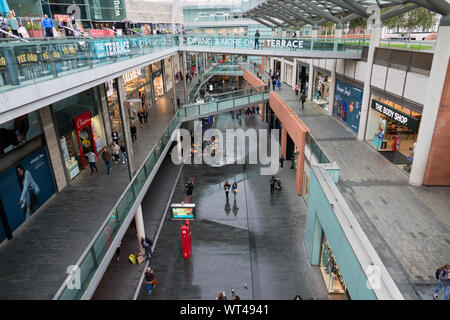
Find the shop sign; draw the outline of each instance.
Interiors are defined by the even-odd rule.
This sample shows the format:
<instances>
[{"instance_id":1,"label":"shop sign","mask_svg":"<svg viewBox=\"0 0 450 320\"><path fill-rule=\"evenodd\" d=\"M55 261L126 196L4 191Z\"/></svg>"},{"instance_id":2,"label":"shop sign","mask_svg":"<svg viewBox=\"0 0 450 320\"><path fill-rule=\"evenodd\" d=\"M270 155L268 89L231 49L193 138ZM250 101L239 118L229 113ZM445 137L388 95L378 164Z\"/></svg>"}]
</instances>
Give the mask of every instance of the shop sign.
<instances>
[{"instance_id":1,"label":"shop sign","mask_svg":"<svg viewBox=\"0 0 450 320\"><path fill-rule=\"evenodd\" d=\"M36 53L23 51L21 52L16 54L16 58L17 62L20 66L27 66L32 65L38 62L38 56Z\"/></svg>"},{"instance_id":2,"label":"shop sign","mask_svg":"<svg viewBox=\"0 0 450 320\"><path fill-rule=\"evenodd\" d=\"M221 37L203 37L189 36L184 39L184 42L188 45L198 45L226 47L247 47L254 48L256 39L252 38ZM272 48L303 48L303 41L296 39L262 39L259 44Z\"/></svg>"},{"instance_id":3,"label":"shop sign","mask_svg":"<svg viewBox=\"0 0 450 320\"><path fill-rule=\"evenodd\" d=\"M142 73L141 74L141 69L137 69L123 75L124 82L127 83L131 81L140 77L141 77Z\"/></svg>"},{"instance_id":4,"label":"shop sign","mask_svg":"<svg viewBox=\"0 0 450 320\"><path fill-rule=\"evenodd\" d=\"M372 101L371 108L381 113L391 119L407 127L412 131L417 131L418 126L419 124L419 120L412 117L403 113L396 109L389 106L378 101L373 99Z\"/></svg>"},{"instance_id":5,"label":"shop sign","mask_svg":"<svg viewBox=\"0 0 450 320\"><path fill-rule=\"evenodd\" d=\"M129 40L116 40L112 41L108 40L97 40L92 43L91 49L94 51L97 58L101 58L113 56L117 56L126 54L130 53L130 44Z\"/></svg>"},{"instance_id":6,"label":"shop sign","mask_svg":"<svg viewBox=\"0 0 450 320\"><path fill-rule=\"evenodd\" d=\"M91 116L90 111L88 111L79 116L74 119L75 125L76 130L78 131L85 127L85 126L90 125L91 121Z\"/></svg>"},{"instance_id":7,"label":"shop sign","mask_svg":"<svg viewBox=\"0 0 450 320\"><path fill-rule=\"evenodd\" d=\"M6 65L6 60L3 54L0 53L0 70L6 70L7 64Z\"/></svg>"}]
</instances>

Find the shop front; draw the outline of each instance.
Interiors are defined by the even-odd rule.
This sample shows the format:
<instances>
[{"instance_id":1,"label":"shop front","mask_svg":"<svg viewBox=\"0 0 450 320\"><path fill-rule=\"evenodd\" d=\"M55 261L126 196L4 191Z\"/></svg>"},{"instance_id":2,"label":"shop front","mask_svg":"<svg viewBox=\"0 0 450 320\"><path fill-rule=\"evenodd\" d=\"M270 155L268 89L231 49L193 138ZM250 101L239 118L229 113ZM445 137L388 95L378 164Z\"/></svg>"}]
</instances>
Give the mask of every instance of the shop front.
<instances>
[{"instance_id":1,"label":"shop front","mask_svg":"<svg viewBox=\"0 0 450 320\"><path fill-rule=\"evenodd\" d=\"M315 71L314 74L313 100L316 104L320 105L323 109L328 110L329 92L331 80L331 76L328 74L319 71Z\"/></svg>"},{"instance_id":2,"label":"shop front","mask_svg":"<svg viewBox=\"0 0 450 320\"><path fill-rule=\"evenodd\" d=\"M47 148L38 112L34 111L10 121L0 124L0 243L5 239L12 239L14 231L26 220L28 208L30 209L28 214L32 214L50 198L56 191L54 179L51 167ZM21 168L32 177L39 189L23 189L25 176L21 176L17 168Z\"/></svg>"},{"instance_id":3,"label":"shop front","mask_svg":"<svg viewBox=\"0 0 450 320\"><path fill-rule=\"evenodd\" d=\"M174 74L172 71L172 66L171 59L174 59L172 58L168 58L164 59L164 72L165 78L164 76L165 84L166 92L167 92L172 89L173 86L172 81L172 75Z\"/></svg>"},{"instance_id":4,"label":"shop front","mask_svg":"<svg viewBox=\"0 0 450 320\"><path fill-rule=\"evenodd\" d=\"M100 113L100 101L97 87L96 87L57 102L52 105L52 111L54 115L56 131L60 138L60 143L67 174L70 180L74 179L87 165L87 153L92 150L96 154L107 144L102 117Z\"/></svg>"},{"instance_id":5,"label":"shop front","mask_svg":"<svg viewBox=\"0 0 450 320\"><path fill-rule=\"evenodd\" d=\"M345 82L336 79L336 84L334 100L333 105L333 114L340 119L350 128L356 133L358 133L360 118L362 97L363 95L363 89L354 86Z\"/></svg>"},{"instance_id":6,"label":"shop front","mask_svg":"<svg viewBox=\"0 0 450 320\"><path fill-rule=\"evenodd\" d=\"M420 125L421 113L415 111L384 98L372 94L371 106L366 134L366 138L371 144L378 151L390 161L405 171L409 173L411 169L411 165L414 158L414 152Z\"/></svg>"},{"instance_id":7,"label":"shop front","mask_svg":"<svg viewBox=\"0 0 450 320\"><path fill-rule=\"evenodd\" d=\"M335 257L328 241L323 231L322 233L322 237L320 257L320 268L329 296L330 300L350 300L350 297L346 287L345 282L337 264Z\"/></svg>"},{"instance_id":8,"label":"shop front","mask_svg":"<svg viewBox=\"0 0 450 320\"><path fill-rule=\"evenodd\" d=\"M300 92L304 92L307 93L308 91L309 68L309 66L298 61L297 62L296 79L296 83L293 85L299 84L300 88Z\"/></svg>"},{"instance_id":9,"label":"shop front","mask_svg":"<svg viewBox=\"0 0 450 320\"><path fill-rule=\"evenodd\" d=\"M155 100L159 97L163 96L165 92L164 87L163 65L163 61L159 61L151 65L153 77L153 85L155 96Z\"/></svg>"},{"instance_id":10,"label":"shop front","mask_svg":"<svg viewBox=\"0 0 450 320\"><path fill-rule=\"evenodd\" d=\"M294 85L292 82L293 66L286 63L285 64L285 73L284 77L285 81L284 82L290 86L293 87L295 87L295 83Z\"/></svg>"}]
</instances>

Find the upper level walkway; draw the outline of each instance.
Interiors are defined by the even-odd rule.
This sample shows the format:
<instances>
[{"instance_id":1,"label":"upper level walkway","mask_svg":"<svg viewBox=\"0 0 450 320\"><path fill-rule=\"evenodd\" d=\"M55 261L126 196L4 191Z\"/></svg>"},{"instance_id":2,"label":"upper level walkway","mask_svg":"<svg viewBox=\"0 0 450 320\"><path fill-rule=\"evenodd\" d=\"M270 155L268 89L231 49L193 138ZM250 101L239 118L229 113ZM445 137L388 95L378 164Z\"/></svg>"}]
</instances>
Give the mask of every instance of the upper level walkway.
<instances>
[{"instance_id":1,"label":"upper level walkway","mask_svg":"<svg viewBox=\"0 0 450 320\"><path fill-rule=\"evenodd\" d=\"M312 102L306 102L303 111L293 89L284 83L280 89L276 91L309 128L316 141L332 161L336 161L340 168L338 188L373 246L395 282L405 299L431 299L436 280L434 274L436 269L450 260L450 187L415 187L408 184L408 176L379 153L368 143L356 140L355 134L338 119L327 115L321 107ZM265 80L269 78L268 74L260 72Z\"/></svg>"},{"instance_id":2,"label":"upper level walkway","mask_svg":"<svg viewBox=\"0 0 450 320\"><path fill-rule=\"evenodd\" d=\"M224 53L263 56L281 56L303 58L307 57L357 59L361 59L362 43L354 40L329 38L325 39L297 38L283 38L279 37L258 39L247 37L213 37L197 35L151 35L138 37L132 36L108 38L40 39L27 42L13 41L0 41L0 124L7 121L83 91L112 79L170 56L180 51Z\"/></svg>"}]
</instances>

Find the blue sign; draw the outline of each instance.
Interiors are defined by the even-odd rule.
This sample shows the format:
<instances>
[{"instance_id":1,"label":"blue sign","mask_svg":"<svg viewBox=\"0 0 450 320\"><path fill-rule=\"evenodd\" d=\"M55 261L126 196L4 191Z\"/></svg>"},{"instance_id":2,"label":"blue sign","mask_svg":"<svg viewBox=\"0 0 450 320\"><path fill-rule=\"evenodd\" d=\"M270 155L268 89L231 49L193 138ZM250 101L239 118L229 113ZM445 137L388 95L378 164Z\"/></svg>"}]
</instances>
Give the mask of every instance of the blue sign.
<instances>
[{"instance_id":1,"label":"blue sign","mask_svg":"<svg viewBox=\"0 0 450 320\"><path fill-rule=\"evenodd\" d=\"M363 90L346 83L336 79L336 84L334 101L333 106L333 114L340 118L343 121L354 131L358 133L360 117L362 98L363 94Z\"/></svg>"},{"instance_id":2,"label":"blue sign","mask_svg":"<svg viewBox=\"0 0 450 320\"><path fill-rule=\"evenodd\" d=\"M32 177L39 188L39 193L37 196L37 203L32 207L31 214L43 204L56 192L49 163L45 147L43 147L38 150L0 175L0 200L6 215L9 226L12 231L16 230L25 220L26 215L19 202L22 192L20 188L16 172L16 165L20 164L27 171L29 171ZM6 236L2 225L0 228L0 242L4 240Z\"/></svg>"}]
</instances>

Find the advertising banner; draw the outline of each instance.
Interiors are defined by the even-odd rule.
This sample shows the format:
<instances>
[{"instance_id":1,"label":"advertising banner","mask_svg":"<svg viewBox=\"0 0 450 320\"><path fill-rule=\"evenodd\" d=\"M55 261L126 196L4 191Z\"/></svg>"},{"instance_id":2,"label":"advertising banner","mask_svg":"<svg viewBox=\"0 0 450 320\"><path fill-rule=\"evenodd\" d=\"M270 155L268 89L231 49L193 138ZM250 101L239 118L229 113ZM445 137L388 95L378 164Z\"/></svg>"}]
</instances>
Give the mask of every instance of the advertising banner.
<instances>
[{"instance_id":1,"label":"advertising banner","mask_svg":"<svg viewBox=\"0 0 450 320\"><path fill-rule=\"evenodd\" d=\"M3 209L6 214L7 222L12 231L16 230L25 220L25 208L21 208L20 199L30 199L31 213L35 212L39 207L43 204L56 192L54 184L51 170L45 147L42 147L12 167L0 174L0 199ZM25 190L21 190L20 182L20 178L16 173L16 165L21 165L30 175L39 188L39 192L31 197L28 196L29 188ZM0 229L0 243L5 237L3 231L4 227Z\"/></svg>"},{"instance_id":2,"label":"advertising banner","mask_svg":"<svg viewBox=\"0 0 450 320\"><path fill-rule=\"evenodd\" d=\"M333 106L333 114L338 117L348 125L354 132L358 133L360 117L362 98L363 94L363 90L346 83L336 79L336 84L334 101Z\"/></svg>"},{"instance_id":3,"label":"advertising banner","mask_svg":"<svg viewBox=\"0 0 450 320\"><path fill-rule=\"evenodd\" d=\"M175 220L184 220L188 219L191 220L195 219L195 204L189 203L185 203L187 204L173 204L171 205L172 219Z\"/></svg>"}]
</instances>

